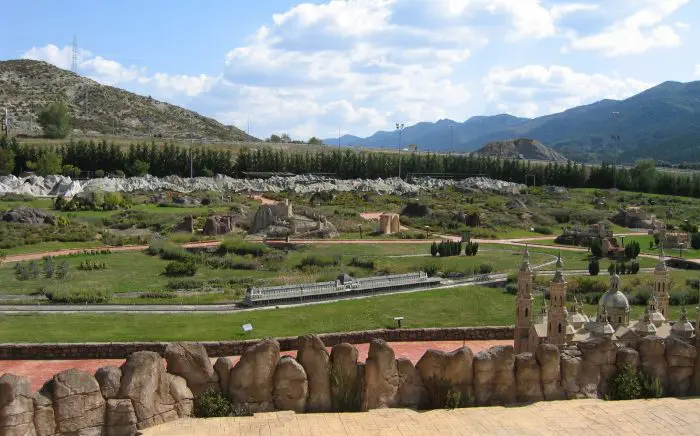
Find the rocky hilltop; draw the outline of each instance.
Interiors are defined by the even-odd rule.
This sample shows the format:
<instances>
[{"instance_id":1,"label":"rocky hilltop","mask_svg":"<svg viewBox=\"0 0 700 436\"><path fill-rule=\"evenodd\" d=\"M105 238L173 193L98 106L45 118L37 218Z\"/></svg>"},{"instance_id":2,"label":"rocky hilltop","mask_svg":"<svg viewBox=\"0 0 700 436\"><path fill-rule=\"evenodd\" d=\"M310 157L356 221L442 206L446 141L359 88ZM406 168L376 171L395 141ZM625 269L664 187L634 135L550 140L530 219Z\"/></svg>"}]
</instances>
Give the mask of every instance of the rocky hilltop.
<instances>
[{"instance_id":1,"label":"rocky hilltop","mask_svg":"<svg viewBox=\"0 0 700 436\"><path fill-rule=\"evenodd\" d=\"M480 155L493 157L517 159L522 155L524 159L559 162L567 162L566 158L557 152L538 141L531 139L522 138L518 139L502 141L497 141L489 143L475 153Z\"/></svg>"},{"instance_id":2,"label":"rocky hilltop","mask_svg":"<svg viewBox=\"0 0 700 436\"><path fill-rule=\"evenodd\" d=\"M134 137L158 135L167 138L189 138L191 129L197 139L231 141L255 140L236 127L224 125L215 120L177 106L139 95L114 87L102 85L90 79L41 61L27 60L0 61L0 102L9 110L11 132L39 137L43 132L37 121L37 115L47 104L61 99L68 105L75 133L81 135L109 134L117 136Z\"/></svg>"},{"instance_id":3,"label":"rocky hilltop","mask_svg":"<svg viewBox=\"0 0 700 436\"><path fill-rule=\"evenodd\" d=\"M190 192L198 191L233 192L278 192L287 191L299 194L334 191L343 192L351 191L366 192L375 192L379 194L408 194L417 193L422 190L433 190L451 186L461 191L470 192L495 192L503 194L518 194L526 185L480 177L474 177L461 180L451 180L427 178L414 179L410 183L398 178L382 179L338 179L308 175L301 175L289 177L273 177L266 179L238 179L220 175L212 177L183 178L176 176L169 176L161 178L150 176L126 178L106 178L83 181L73 180L69 177L52 175L47 177L33 176L22 178L11 176L0 176L0 194L9 193L37 196L73 196L82 192L93 192L98 191L113 192L158 191Z\"/></svg>"}]
</instances>

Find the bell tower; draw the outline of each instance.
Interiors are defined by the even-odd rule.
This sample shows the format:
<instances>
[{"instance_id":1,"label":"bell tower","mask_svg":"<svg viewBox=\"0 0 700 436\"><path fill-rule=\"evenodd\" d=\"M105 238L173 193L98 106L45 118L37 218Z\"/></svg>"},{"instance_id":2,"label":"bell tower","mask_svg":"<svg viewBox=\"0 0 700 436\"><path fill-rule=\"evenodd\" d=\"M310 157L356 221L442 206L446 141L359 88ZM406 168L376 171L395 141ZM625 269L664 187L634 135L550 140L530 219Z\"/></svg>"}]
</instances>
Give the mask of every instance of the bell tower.
<instances>
[{"instance_id":1,"label":"bell tower","mask_svg":"<svg viewBox=\"0 0 700 436\"><path fill-rule=\"evenodd\" d=\"M669 287L669 272L665 262L665 254L661 245L659 253L659 261L654 270L654 290L653 294L658 303L658 311L668 320L668 309L670 296L669 295L670 290Z\"/></svg>"},{"instance_id":2,"label":"bell tower","mask_svg":"<svg viewBox=\"0 0 700 436\"><path fill-rule=\"evenodd\" d=\"M532 283L533 275L529 260L529 251L526 245L524 254L524 258L517 275L517 285L518 289L516 297L515 343L515 350L516 354L530 351L529 334L532 324L533 313L532 312L533 308Z\"/></svg>"},{"instance_id":3,"label":"bell tower","mask_svg":"<svg viewBox=\"0 0 700 436\"><path fill-rule=\"evenodd\" d=\"M547 342L556 345L565 345L567 338L568 316L568 312L566 308L567 296L567 283L563 273L563 263L561 258L561 254L559 254L556 265L556 271L550 285L550 310L548 318L547 337Z\"/></svg>"}]
</instances>

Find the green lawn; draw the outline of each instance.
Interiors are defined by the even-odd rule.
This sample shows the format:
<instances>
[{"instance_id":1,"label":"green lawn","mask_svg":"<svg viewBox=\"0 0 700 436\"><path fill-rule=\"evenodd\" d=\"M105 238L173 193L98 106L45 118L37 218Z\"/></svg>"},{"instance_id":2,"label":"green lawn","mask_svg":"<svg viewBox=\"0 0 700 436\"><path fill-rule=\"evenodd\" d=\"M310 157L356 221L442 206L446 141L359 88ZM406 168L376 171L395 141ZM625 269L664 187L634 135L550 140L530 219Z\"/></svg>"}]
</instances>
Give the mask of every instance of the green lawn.
<instances>
[{"instance_id":1,"label":"green lawn","mask_svg":"<svg viewBox=\"0 0 700 436\"><path fill-rule=\"evenodd\" d=\"M404 326L408 328L421 327L500 325L512 324L514 297L497 289L473 286L450 289L400 294L299 307L263 310L226 314L189 314L167 315L156 314L32 315L0 315L0 342L66 342L121 341L229 340L275 336L294 336L302 334L384 328L394 326L393 316L405 316ZM243 335L240 325L251 322L254 328L252 334Z\"/></svg>"},{"instance_id":2,"label":"green lawn","mask_svg":"<svg viewBox=\"0 0 700 436\"><path fill-rule=\"evenodd\" d=\"M52 251L67 249L87 249L97 247L104 245L101 241L95 240L93 241L80 241L68 242L52 241L35 244L19 246L3 250L8 255L51 252Z\"/></svg>"},{"instance_id":3,"label":"green lawn","mask_svg":"<svg viewBox=\"0 0 700 436\"><path fill-rule=\"evenodd\" d=\"M633 241L639 242L641 251L643 253L658 255L659 251L658 248L649 249L649 243L653 240L653 236L649 235L643 235L641 236L630 236L624 237L624 243L628 244ZM700 258L700 250L694 249L689 247L682 250L682 254L684 258ZM678 257L681 254L679 249L664 249L666 255Z\"/></svg>"}]
</instances>

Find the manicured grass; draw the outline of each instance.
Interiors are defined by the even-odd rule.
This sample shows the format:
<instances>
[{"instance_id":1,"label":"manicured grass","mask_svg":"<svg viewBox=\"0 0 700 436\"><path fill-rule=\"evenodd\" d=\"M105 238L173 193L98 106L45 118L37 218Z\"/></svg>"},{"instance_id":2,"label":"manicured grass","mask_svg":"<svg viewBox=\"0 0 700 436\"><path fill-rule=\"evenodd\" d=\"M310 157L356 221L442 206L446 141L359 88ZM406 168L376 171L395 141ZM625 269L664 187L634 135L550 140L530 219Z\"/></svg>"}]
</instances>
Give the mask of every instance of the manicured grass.
<instances>
[{"instance_id":1,"label":"manicured grass","mask_svg":"<svg viewBox=\"0 0 700 436\"><path fill-rule=\"evenodd\" d=\"M3 342L58 342L125 341L226 340L275 336L293 336L304 334L384 328L394 326L393 316L405 316L404 327L431 327L501 325L512 325L514 297L494 288L472 286L449 289L391 295L298 307L263 310L226 314L189 314L167 315L154 314L18 315L0 316L0 328ZM240 325L251 322L254 328L251 334L243 335Z\"/></svg>"},{"instance_id":2,"label":"manicured grass","mask_svg":"<svg viewBox=\"0 0 700 436\"><path fill-rule=\"evenodd\" d=\"M652 249L649 248L649 243L653 240L653 236L649 235L645 235L641 236L630 236L624 237L624 243L628 244L634 241L639 242L641 251L643 253L658 255L659 251L656 247ZM687 247L682 250L683 257L692 259L696 258L700 258L700 250L689 248L691 247ZM680 250L676 248L670 249L664 249L666 255L678 257L680 254Z\"/></svg>"}]
</instances>

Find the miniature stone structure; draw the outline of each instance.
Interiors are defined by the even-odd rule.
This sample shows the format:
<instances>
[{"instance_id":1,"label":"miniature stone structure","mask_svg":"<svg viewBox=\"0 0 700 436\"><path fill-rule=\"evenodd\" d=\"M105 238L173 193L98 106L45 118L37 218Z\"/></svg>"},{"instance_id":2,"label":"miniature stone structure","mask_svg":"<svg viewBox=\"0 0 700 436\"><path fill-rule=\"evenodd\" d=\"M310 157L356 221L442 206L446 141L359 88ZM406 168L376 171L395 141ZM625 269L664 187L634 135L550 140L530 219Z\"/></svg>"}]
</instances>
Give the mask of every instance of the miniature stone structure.
<instances>
[{"instance_id":1,"label":"miniature stone structure","mask_svg":"<svg viewBox=\"0 0 700 436\"><path fill-rule=\"evenodd\" d=\"M312 299L318 299L339 297L369 293L433 287L439 285L441 280L435 277L429 277L423 270L415 273L401 274L360 278L354 278L346 274L342 274L334 281L277 286L261 288L250 287L246 292L244 304L252 306L257 305L274 304L288 302L297 302Z\"/></svg>"},{"instance_id":2,"label":"miniature stone structure","mask_svg":"<svg viewBox=\"0 0 700 436\"><path fill-rule=\"evenodd\" d=\"M556 238L556 242L564 244L590 246L593 240L600 240L603 253L610 254L614 253L623 249L620 243L613 235L604 222L600 222L590 225L584 229L578 227L570 228L565 228L562 234Z\"/></svg>"},{"instance_id":3,"label":"miniature stone structure","mask_svg":"<svg viewBox=\"0 0 700 436\"><path fill-rule=\"evenodd\" d=\"M275 238L289 237L291 235L302 237L331 238L339 236L338 232L334 225L327 220L325 216L315 213L307 213L309 216L294 214L292 206L287 198L282 202L270 205L261 205L255 215L252 221L249 229L249 233L254 234L260 234L266 237Z\"/></svg>"},{"instance_id":4,"label":"miniature stone structure","mask_svg":"<svg viewBox=\"0 0 700 436\"><path fill-rule=\"evenodd\" d=\"M394 213L382 213L379 217L379 224L380 230L382 234L390 234L397 233L400 228L400 222L399 215Z\"/></svg>"},{"instance_id":5,"label":"miniature stone structure","mask_svg":"<svg viewBox=\"0 0 700 436\"><path fill-rule=\"evenodd\" d=\"M203 234L212 236L228 234L235 229L236 222L234 216L225 215L223 216L211 216L206 219L203 230Z\"/></svg>"},{"instance_id":6,"label":"miniature stone structure","mask_svg":"<svg viewBox=\"0 0 700 436\"><path fill-rule=\"evenodd\" d=\"M659 236L659 240L663 248L672 249L686 248L690 248L690 237L689 233L685 232L669 232L664 229L658 232Z\"/></svg>"},{"instance_id":7,"label":"miniature stone structure","mask_svg":"<svg viewBox=\"0 0 700 436\"><path fill-rule=\"evenodd\" d=\"M639 207L635 206L630 206L625 208L620 207L619 211L612 219L613 222L624 227L644 229L654 229L662 227L665 228L665 224L654 216L649 214Z\"/></svg>"},{"instance_id":8,"label":"miniature stone structure","mask_svg":"<svg viewBox=\"0 0 700 436\"><path fill-rule=\"evenodd\" d=\"M615 272L610 278L610 288L599 300L597 314L590 318L582 312L582 305L575 299L571 307L567 310L567 284L560 256L557 261L557 269L550 285L550 299L549 308L543 306L537 321L533 316L532 273L529 262L529 254L526 249L524 260L518 272L518 290L516 300L516 325L515 348L518 352L534 352L538 345L546 343L564 347L569 347L586 340L594 338L606 338L617 344L633 348L643 337L652 336L663 339L674 338L688 340L695 337L694 327L687 328L687 315L684 311L679 320L672 324L668 320L669 290L669 274L662 249L654 274L654 291L648 302L644 315L637 321L630 321L630 306L626 296L620 290L620 278Z\"/></svg>"},{"instance_id":9,"label":"miniature stone structure","mask_svg":"<svg viewBox=\"0 0 700 436\"><path fill-rule=\"evenodd\" d=\"M235 365L227 358L220 358L214 366L201 343L171 343L166 347L164 360L157 352L139 351L129 355L121 368L99 369L96 375L73 369L59 373L38 392L31 393L29 378L7 374L0 376L0 435L60 435L93 434L135 435L138 430L192 415L194 399L206 390L218 391L238 410L248 410L254 413L279 410L292 410L298 413L313 412L363 411L393 407L429 409L443 408L447 392L458 393L461 406L507 405L526 402L603 397L609 393L610 377L621 367L631 365L658 380L667 394L680 397L700 394L700 369L696 369L698 335L683 312L666 339L653 334L655 326L647 313L644 317L639 339L631 346L614 339L614 330L607 322L599 334L571 345L539 344L532 347L532 352L517 353L513 346L496 346L475 354L466 345L451 352L428 350L415 365L408 359L398 358L388 343L381 339L371 339L366 363L358 362L358 349L349 343L336 343L328 354L322 341L316 334L296 338L297 357L281 356L280 343L273 338L252 342ZM567 310L556 301L552 309L557 323L564 320L555 317ZM552 342L563 339L558 330L549 337ZM558 298L566 286L559 286L554 291Z\"/></svg>"}]
</instances>

